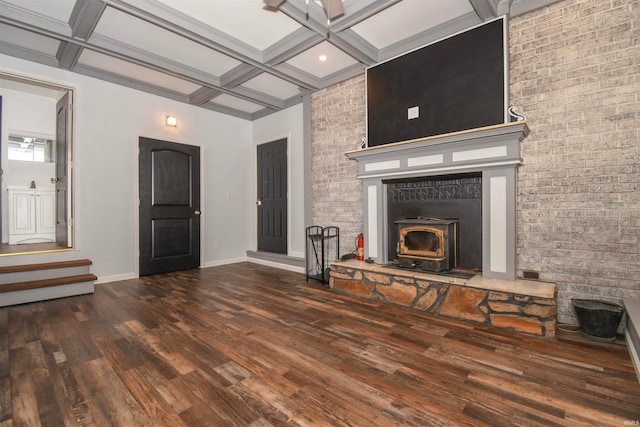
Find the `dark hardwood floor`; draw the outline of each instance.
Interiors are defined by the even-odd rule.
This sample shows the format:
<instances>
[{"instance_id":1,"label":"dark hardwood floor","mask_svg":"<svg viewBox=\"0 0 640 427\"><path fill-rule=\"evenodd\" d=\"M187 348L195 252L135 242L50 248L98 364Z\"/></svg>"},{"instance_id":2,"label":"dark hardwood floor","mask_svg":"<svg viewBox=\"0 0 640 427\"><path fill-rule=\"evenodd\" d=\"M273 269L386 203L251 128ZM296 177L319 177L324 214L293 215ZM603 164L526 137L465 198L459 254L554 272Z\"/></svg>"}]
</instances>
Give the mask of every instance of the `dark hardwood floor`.
<instances>
[{"instance_id":1,"label":"dark hardwood floor","mask_svg":"<svg viewBox=\"0 0 640 427\"><path fill-rule=\"evenodd\" d=\"M558 339L545 340L437 318L395 306L353 298L332 292L299 274L250 263L230 265L97 285L94 294L0 309L0 426L264 426L291 425L308 426L469 425L473 426L636 425L640 420L640 387L625 346Z\"/></svg>"}]
</instances>

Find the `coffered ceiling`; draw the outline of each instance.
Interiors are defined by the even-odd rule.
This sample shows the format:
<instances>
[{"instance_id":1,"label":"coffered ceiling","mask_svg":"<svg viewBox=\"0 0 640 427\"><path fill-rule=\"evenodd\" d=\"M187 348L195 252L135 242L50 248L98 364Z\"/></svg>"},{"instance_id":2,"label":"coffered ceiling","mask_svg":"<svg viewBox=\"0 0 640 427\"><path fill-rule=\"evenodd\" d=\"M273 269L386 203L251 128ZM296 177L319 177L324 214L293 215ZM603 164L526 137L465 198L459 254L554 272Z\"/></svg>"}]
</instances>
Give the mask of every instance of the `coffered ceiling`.
<instances>
[{"instance_id":1,"label":"coffered ceiling","mask_svg":"<svg viewBox=\"0 0 640 427\"><path fill-rule=\"evenodd\" d=\"M249 120L261 117L301 102L302 96L362 73L365 68L501 15L516 16L559 0L343 0L345 14L329 23L319 0L285 0L277 12L264 10L262 0L0 0L0 53L71 71Z\"/></svg>"}]
</instances>

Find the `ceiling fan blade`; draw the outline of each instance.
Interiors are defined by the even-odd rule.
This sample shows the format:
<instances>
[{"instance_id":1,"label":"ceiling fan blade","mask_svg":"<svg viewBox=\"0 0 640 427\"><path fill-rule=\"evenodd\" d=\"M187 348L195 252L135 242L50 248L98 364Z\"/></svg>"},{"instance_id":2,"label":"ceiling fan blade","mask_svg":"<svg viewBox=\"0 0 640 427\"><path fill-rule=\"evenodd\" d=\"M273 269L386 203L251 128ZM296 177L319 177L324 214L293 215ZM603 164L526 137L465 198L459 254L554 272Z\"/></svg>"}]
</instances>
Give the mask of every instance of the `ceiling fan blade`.
<instances>
[{"instance_id":1,"label":"ceiling fan blade","mask_svg":"<svg viewBox=\"0 0 640 427\"><path fill-rule=\"evenodd\" d=\"M343 15L344 15L344 9L343 5L342 0L320 0L326 12L328 19L332 20Z\"/></svg>"},{"instance_id":2,"label":"ceiling fan blade","mask_svg":"<svg viewBox=\"0 0 640 427\"><path fill-rule=\"evenodd\" d=\"M263 0L264 6L263 8L270 11L277 11L280 6L286 0Z\"/></svg>"}]
</instances>

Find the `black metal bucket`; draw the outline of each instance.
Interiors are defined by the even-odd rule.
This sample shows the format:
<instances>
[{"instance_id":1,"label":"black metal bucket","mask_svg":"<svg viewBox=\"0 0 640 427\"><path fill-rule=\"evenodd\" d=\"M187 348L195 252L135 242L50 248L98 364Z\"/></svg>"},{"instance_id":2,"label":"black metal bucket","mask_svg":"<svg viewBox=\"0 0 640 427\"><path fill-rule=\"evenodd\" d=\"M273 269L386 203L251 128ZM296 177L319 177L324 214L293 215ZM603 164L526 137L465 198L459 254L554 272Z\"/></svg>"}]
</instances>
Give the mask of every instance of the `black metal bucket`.
<instances>
[{"instance_id":1,"label":"black metal bucket","mask_svg":"<svg viewBox=\"0 0 640 427\"><path fill-rule=\"evenodd\" d=\"M580 299L572 299L573 306L575 310L579 323L582 335L597 341L612 342L616 340L616 334L621 320L624 313L624 308L620 305L604 301Z\"/></svg>"}]
</instances>

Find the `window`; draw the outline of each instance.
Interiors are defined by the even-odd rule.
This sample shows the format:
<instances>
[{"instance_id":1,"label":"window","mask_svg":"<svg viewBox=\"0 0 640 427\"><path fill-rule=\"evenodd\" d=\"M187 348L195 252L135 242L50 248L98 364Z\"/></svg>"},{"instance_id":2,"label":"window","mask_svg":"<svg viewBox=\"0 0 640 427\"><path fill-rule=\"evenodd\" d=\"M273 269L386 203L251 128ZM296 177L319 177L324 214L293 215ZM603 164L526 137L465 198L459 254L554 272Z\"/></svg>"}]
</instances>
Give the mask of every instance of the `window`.
<instances>
[{"instance_id":1,"label":"window","mask_svg":"<svg viewBox=\"0 0 640 427\"><path fill-rule=\"evenodd\" d=\"M8 159L42 163L51 163L55 162L55 141L52 139L40 137L13 135L9 135L8 146Z\"/></svg>"}]
</instances>

